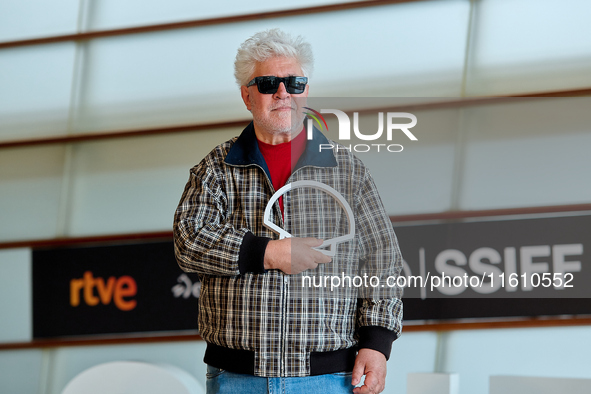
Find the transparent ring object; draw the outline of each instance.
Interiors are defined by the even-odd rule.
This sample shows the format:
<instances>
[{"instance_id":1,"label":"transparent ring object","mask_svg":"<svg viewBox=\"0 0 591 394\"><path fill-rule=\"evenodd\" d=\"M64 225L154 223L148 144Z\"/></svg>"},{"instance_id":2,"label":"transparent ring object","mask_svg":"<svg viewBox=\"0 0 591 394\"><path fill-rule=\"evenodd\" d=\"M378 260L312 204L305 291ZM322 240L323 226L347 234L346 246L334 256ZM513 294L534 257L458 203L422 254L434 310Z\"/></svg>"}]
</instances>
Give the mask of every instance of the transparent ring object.
<instances>
[{"instance_id":1,"label":"transparent ring object","mask_svg":"<svg viewBox=\"0 0 591 394\"><path fill-rule=\"evenodd\" d=\"M279 235L280 239L288 238L292 237L292 235L272 222L270 218L273 205L283 194L293 189L304 187L309 187L325 191L328 194L335 198L343 210L346 212L349 225L349 232L345 235L326 240L319 247L313 248L324 254L330 256L334 256L336 252L336 245L340 243L348 241L354 238L355 234L355 223L353 213L351 207L341 194L333 188L323 183L310 180L302 180L287 184L278 190L270 199L265 209L264 216L264 225L271 230Z\"/></svg>"}]
</instances>

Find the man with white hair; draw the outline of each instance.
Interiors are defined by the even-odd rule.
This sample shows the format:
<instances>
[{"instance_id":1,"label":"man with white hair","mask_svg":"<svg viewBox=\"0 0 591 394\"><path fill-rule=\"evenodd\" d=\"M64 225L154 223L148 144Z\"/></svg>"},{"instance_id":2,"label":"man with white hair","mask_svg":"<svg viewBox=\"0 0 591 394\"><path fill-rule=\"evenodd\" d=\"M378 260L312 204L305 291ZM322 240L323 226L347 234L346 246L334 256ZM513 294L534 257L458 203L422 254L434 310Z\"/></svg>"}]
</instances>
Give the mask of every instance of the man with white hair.
<instances>
[{"instance_id":1,"label":"man with white hair","mask_svg":"<svg viewBox=\"0 0 591 394\"><path fill-rule=\"evenodd\" d=\"M307 391L327 393L380 393L384 388L387 362L393 341L400 335L402 324L402 306L400 288L389 289L388 297L354 288L345 290L346 296L301 296L302 274L343 272L343 279L366 270L379 278L394 277L401 273L402 259L394 232L372 179L362 162L345 149L317 151L318 145L332 143L317 129L306 132L302 107L308 94L313 58L310 46L301 37L294 38L276 28L256 34L243 43L236 56L235 75L246 107L254 119L239 136L218 146L192 170L174 219L175 252L180 266L186 271L199 273L202 281L198 327L207 347L204 360L208 366L207 393L299 393ZM337 190L351 207L355 217L356 238L337 246L333 259L317 249L325 240L331 238L346 225L329 203L303 205L286 193L273 207L273 219L293 236L281 239L262 224L267 201L284 185L299 180L316 180ZM325 201L316 190L299 192L299 201Z\"/></svg>"}]
</instances>

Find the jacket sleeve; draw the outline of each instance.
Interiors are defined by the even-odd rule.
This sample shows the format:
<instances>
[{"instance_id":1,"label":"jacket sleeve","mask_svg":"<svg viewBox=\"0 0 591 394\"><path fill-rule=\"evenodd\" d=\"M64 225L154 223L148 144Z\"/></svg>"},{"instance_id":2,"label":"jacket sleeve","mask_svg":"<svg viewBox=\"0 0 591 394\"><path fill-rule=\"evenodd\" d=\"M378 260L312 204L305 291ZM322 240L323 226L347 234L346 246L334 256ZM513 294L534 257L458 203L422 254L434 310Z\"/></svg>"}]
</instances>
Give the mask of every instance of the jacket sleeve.
<instances>
[{"instance_id":1,"label":"jacket sleeve","mask_svg":"<svg viewBox=\"0 0 591 394\"><path fill-rule=\"evenodd\" d=\"M402 269L402 257L394 230L391 221L386 213L374 182L367 169L361 185L356 206L356 230L359 237L360 259L359 275L375 276L379 278L379 286L362 288L358 301L357 320L356 324L359 343L359 348L370 348L381 352L389 359L392 343L401 334L403 313L402 300L402 289L396 286L396 280Z\"/></svg>"},{"instance_id":2,"label":"jacket sleeve","mask_svg":"<svg viewBox=\"0 0 591 394\"><path fill-rule=\"evenodd\" d=\"M263 264L265 248L270 239L256 236L246 228L236 228L229 222L228 197L218 174L212 169L211 164L204 161L190 171L190 175L174 217L173 230L175 253L178 264L184 271L216 276L231 276L243 274L248 272L257 273L264 272Z\"/></svg>"}]
</instances>

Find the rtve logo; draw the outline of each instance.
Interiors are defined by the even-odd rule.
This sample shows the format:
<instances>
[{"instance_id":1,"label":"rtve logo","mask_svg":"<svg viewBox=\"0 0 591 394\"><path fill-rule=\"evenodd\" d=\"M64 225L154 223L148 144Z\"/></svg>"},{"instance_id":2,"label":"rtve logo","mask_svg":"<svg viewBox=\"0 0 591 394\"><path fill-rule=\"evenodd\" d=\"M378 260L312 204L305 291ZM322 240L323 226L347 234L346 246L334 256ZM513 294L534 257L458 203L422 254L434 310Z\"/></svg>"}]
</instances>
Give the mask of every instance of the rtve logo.
<instances>
[{"instance_id":1,"label":"rtve logo","mask_svg":"<svg viewBox=\"0 0 591 394\"><path fill-rule=\"evenodd\" d=\"M119 310L126 311L132 310L137 306L137 301L132 299L126 299L124 298L136 296L137 292L137 285L134 279L130 276L122 276L118 278L113 277L109 277L107 281L102 278L94 278L92 271L86 271L81 279L72 279L70 282L70 305L76 308L80 303L80 295L82 292L84 301L88 306L96 306L100 302L104 305L108 305L112 301ZM94 291L95 287L99 296L97 296Z\"/></svg>"}]
</instances>

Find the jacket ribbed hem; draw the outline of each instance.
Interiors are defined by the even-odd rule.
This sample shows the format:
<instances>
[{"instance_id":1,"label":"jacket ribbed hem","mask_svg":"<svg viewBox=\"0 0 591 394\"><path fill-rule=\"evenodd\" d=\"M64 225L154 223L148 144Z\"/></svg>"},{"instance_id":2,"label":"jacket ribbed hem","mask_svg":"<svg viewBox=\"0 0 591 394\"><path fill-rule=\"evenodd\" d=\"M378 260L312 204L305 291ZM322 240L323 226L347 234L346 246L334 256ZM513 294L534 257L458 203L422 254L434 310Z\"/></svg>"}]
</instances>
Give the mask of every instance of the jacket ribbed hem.
<instances>
[{"instance_id":1,"label":"jacket ribbed hem","mask_svg":"<svg viewBox=\"0 0 591 394\"><path fill-rule=\"evenodd\" d=\"M208 342L204 358L204 362L209 365L235 373L247 374L254 375L255 365L255 352L241 349L232 349L209 343ZM341 372L351 372L353 369L357 352L356 346L351 348L325 352L310 352L310 376L320 375Z\"/></svg>"}]
</instances>

